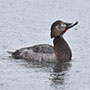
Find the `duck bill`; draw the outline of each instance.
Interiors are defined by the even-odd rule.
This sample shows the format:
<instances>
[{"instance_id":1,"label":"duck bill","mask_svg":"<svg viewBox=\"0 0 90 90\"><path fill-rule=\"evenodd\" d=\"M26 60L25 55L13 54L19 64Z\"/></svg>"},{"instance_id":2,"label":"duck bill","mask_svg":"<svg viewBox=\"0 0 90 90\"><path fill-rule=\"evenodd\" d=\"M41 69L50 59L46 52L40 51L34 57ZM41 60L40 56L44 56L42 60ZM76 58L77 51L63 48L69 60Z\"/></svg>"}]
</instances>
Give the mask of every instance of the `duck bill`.
<instances>
[{"instance_id":1,"label":"duck bill","mask_svg":"<svg viewBox=\"0 0 90 90\"><path fill-rule=\"evenodd\" d=\"M78 21L74 22L76 23L65 23L66 25L67 30L68 29L73 27L74 26L78 24Z\"/></svg>"}]
</instances>

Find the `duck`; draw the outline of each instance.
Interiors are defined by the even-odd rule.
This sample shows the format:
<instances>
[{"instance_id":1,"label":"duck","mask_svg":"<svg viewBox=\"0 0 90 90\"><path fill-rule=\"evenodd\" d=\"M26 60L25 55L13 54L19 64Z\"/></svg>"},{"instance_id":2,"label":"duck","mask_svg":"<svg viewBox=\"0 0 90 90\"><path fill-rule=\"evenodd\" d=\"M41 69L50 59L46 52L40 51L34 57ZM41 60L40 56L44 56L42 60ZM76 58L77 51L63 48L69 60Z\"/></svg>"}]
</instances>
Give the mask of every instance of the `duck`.
<instances>
[{"instance_id":1,"label":"duck","mask_svg":"<svg viewBox=\"0 0 90 90\"><path fill-rule=\"evenodd\" d=\"M51 31L50 35L52 40L53 37L53 46L48 44L41 44L28 47L18 49L14 51L7 51L10 55L11 53L11 57L17 59L23 59L31 61L37 61L44 62L42 61L47 62L55 62L59 61L60 62L66 62L71 60L72 56L72 52L69 46L63 37L64 33L68 30L79 23L78 22L77 20L75 23L67 23L63 21L59 20L55 21L54 23L52 23L50 31Z\"/></svg>"}]
</instances>

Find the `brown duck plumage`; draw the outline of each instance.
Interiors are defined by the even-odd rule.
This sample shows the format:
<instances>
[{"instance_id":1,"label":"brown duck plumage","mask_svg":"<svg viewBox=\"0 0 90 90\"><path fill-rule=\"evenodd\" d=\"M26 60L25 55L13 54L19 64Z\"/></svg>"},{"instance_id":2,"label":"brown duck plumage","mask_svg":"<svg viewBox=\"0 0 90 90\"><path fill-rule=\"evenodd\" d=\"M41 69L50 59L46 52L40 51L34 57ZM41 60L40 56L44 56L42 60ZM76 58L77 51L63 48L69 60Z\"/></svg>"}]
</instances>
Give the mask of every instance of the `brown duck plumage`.
<instances>
[{"instance_id":1,"label":"brown duck plumage","mask_svg":"<svg viewBox=\"0 0 90 90\"><path fill-rule=\"evenodd\" d=\"M57 21L53 23L51 27L51 38L54 38L53 42L54 44L54 46L53 46L46 44L42 44L29 47L23 48L20 49L13 52L8 51L8 53L9 53L11 54L13 58L18 59L24 59L32 61L44 61L49 62L64 61L69 61L71 59L72 55L71 50L69 46L66 42L63 37L63 34L70 28L76 25L78 22L74 23L76 24L61 22L63 21Z\"/></svg>"}]
</instances>

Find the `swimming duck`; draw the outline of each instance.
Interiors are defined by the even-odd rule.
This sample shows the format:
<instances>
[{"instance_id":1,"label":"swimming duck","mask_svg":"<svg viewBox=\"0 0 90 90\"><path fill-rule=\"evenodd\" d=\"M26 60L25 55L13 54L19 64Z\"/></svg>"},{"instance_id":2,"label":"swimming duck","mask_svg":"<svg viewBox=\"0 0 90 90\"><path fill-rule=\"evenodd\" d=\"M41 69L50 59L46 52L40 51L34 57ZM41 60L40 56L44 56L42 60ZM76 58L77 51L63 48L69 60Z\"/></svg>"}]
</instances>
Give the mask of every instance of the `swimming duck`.
<instances>
[{"instance_id":1,"label":"swimming duck","mask_svg":"<svg viewBox=\"0 0 90 90\"><path fill-rule=\"evenodd\" d=\"M49 62L64 61L70 61L72 56L72 53L70 48L66 41L64 40L63 35L67 30L78 24L78 21L74 23L66 23L62 21L58 20L59 21L55 21L51 26L51 38L54 38L53 41L54 46L47 44L34 45L34 46L22 48L15 51L14 52L8 51L9 55L10 53L12 57L16 59L24 59L32 61L42 61Z\"/></svg>"}]
</instances>

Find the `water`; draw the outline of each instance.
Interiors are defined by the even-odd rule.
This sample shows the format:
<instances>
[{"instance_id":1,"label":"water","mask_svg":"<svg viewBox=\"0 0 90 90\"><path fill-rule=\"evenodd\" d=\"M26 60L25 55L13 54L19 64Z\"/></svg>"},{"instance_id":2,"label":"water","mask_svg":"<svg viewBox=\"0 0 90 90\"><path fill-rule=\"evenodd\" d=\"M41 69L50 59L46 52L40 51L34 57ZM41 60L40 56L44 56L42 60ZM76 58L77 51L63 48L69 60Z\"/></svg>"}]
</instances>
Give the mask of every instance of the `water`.
<instances>
[{"instance_id":1,"label":"water","mask_svg":"<svg viewBox=\"0 0 90 90\"><path fill-rule=\"evenodd\" d=\"M89 90L90 86L90 69L89 71L90 65L90 54L89 56L90 50L90 4L89 6L90 1L88 0L74 0L76 1L70 0L71 1L63 0L14 0L0 0L0 90L41 90ZM20 48L37 44L45 43L52 44L52 40L50 38L50 26L53 21L57 20L59 19L68 22L79 21L79 25L74 28L73 28L67 32L64 36L71 48L73 53L72 61L68 63L63 64L43 63L32 63L25 60L17 60L10 58L8 53L6 51L10 50L14 50Z\"/></svg>"}]
</instances>

